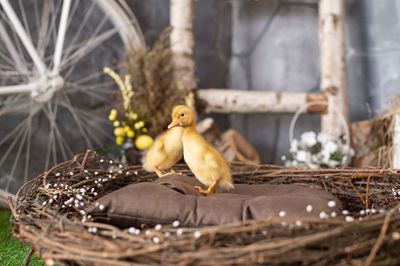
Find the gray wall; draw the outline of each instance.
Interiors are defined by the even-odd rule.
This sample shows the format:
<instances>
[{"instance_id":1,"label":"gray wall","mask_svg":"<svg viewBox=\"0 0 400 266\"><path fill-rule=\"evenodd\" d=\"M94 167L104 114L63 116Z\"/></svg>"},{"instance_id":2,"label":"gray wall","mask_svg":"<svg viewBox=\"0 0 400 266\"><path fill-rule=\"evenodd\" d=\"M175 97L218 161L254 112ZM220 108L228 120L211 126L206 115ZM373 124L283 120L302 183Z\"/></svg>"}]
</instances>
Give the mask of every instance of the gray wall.
<instances>
[{"instance_id":1,"label":"gray wall","mask_svg":"<svg viewBox=\"0 0 400 266\"><path fill-rule=\"evenodd\" d=\"M248 90L260 90L318 92L320 79L318 35L318 14L317 1L269 0L252 1L242 0L198 0L196 4L195 32L197 73L200 88L229 88ZM368 103L372 111L371 116L375 116L388 107L389 96L400 93L399 85L400 55L400 0L346 0L346 30L350 121L369 119ZM214 115L221 130L231 127L242 133L257 149L264 163L281 163L280 157L287 152L289 147L288 136L289 125L292 115L233 115ZM169 19L168 0L129 0L130 4L138 18L149 45L153 42L164 27L168 26ZM307 130L319 130L319 116L303 115L298 121L295 128L295 137Z\"/></svg>"}]
</instances>

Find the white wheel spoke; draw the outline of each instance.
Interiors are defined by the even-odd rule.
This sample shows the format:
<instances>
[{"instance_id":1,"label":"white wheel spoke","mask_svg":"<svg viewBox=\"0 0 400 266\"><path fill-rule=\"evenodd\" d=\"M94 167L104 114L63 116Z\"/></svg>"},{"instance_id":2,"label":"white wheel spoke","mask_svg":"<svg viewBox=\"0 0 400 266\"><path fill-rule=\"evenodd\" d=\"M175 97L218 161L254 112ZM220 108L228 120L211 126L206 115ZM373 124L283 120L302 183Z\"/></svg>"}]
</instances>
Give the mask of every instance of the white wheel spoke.
<instances>
[{"instance_id":1,"label":"white wheel spoke","mask_svg":"<svg viewBox=\"0 0 400 266\"><path fill-rule=\"evenodd\" d=\"M20 156L23 148L28 137L29 137L28 135L31 118L31 116L29 116L29 118L23 131L23 135L19 143L19 146L16 154L13 160L14 160L10 174L12 176L14 176L16 167L20 160Z\"/></svg>"},{"instance_id":2,"label":"white wheel spoke","mask_svg":"<svg viewBox=\"0 0 400 266\"><path fill-rule=\"evenodd\" d=\"M78 91L86 94L90 97L92 97L102 101L107 101L109 89L104 86L104 84L100 84L80 85L76 85L73 83L67 83L65 87L66 87L65 93L70 94Z\"/></svg>"},{"instance_id":3,"label":"white wheel spoke","mask_svg":"<svg viewBox=\"0 0 400 266\"><path fill-rule=\"evenodd\" d=\"M6 102L0 105L1 106L0 111L0 117L7 114L14 113L18 113L23 110L26 110L30 105L30 103L28 99L27 101L15 102L14 101ZM19 95L18 96L18 98L21 98Z\"/></svg>"},{"instance_id":4,"label":"white wheel spoke","mask_svg":"<svg viewBox=\"0 0 400 266\"><path fill-rule=\"evenodd\" d=\"M93 149L92 144L86 133L84 129L85 125L81 123L81 122L68 97L68 96L63 94L63 99L66 100L59 103L66 108L71 114L77 126L77 130L78 129L88 148Z\"/></svg>"},{"instance_id":5,"label":"white wheel spoke","mask_svg":"<svg viewBox=\"0 0 400 266\"><path fill-rule=\"evenodd\" d=\"M27 20L27 17L25 12L25 8L24 8L21 0L18 0L18 2L19 8L21 12L21 16L24 27L25 30L26 28L26 32L30 40L32 40L32 36L30 30L29 24Z\"/></svg>"},{"instance_id":6,"label":"white wheel spoke","mask_svg":"<svg viewBox=\"0 0 400 266\"><path fill-rule=\"evenodd\" d=\"M12 42L12 41L3 25L0 20L0 37L3 41L3 42L9 53L12 59L13 60L8 62L10 63L14 63L17 70L26 70L26 66L23 64L21 59L15 47Z\"/></svg>"},{"instance_id":7,"label":"white wheel spoke","mask_svg":"<svg viewBox=\"0 0 400 266\"><path fill-rule=\"evenodd\" d=\"M8 0L0 0L0 4L2 5L14 28L32 59L38 69L39 72L43 74L46 72L46 68L44 63L43 62L40 58L31 41L18 18L10 4Z\"/></svg>"},{"instance_id":8,"label":"white wheel spoke","mask_svg":"<svg viewBox=\"0 0 400 266\"><path fill-rule=\"evenodd\" d=\"M5 95L23 93L28 93L38 88L41 81L36 81L26 84L16 85L10 86L0 87L0 95ZM0 112L1 114L1 110Z\"/></svg>"},{"instance_id":9,"label":"white wheel spoke","mask_svg":"<svg viewBox=\"0 0 400 266\"><path fill-rule=\"evenodd\" d=\"M37 25L40 25L40 29L38 32L38 37L37 50L42 59L43 58L45 53L44 52L45 47L46 33L48 30L50 11L50 1L52 0L44 0L43 3L42 12L40 16L38 13L38 18L41 17L40 24L38 20ZM35 1L35 3L35 8L37 5Z\"/></svg>"},{"instance_id":10,"label":"white wheel spoke","mask_svg":"<svg viewBox=\"0 0 400 266\"><path fill-rule=\"evenodd\" d=\"M18 131L13 130L14 133L17 133L12 135L14 135L14 139L10 145L9 146L7 150L2 154L2 158L0 161L0 168L1 168L6 159L7 157L8 159L9 154L14 148L19 141L24 131L22 130L16 130ZM26 119L21 125L21 129L25 126L28 119ZM1 147L1 143L0 145Z\"/></svg>"},{"instance_id":11,"label":"white wheel spoke","mask_svg":"<svg viewBox=\"0 0 400 266\"><path fill-rule=\"evenodd\" d=\"M0 143L0 147L4 145L3 144L7 142L10 138L14 136L23 129L24 125L26 124L29 119L29 117L22 121L11 131L4 137L1 139Z\"/></svg>"},{"instance_id":12,"label":"white wheel spoke","mask_svg":"<svg viewBox=\"0 0 400 266\"><path fill-rule=\"evenodd\" d=\"M116 29L111 29L94 38L87 41L77 50L70 56L63 61L62 60L61 67L63 69L64 69L71 65L76 63L77 62L82 58L87 55L93 50L103 43L103 42L107 40L116 33Z\"/></svg>"},{"instance_id":13,"label":"white wheel spoke","mask_svg":"<svg viewBox=\"0 0 400 266\"><path fill-rule=\"evenodd\" d=\"M26 149L25 158L24 178L24 183L26 183L28 178L30 161L31 155L31 148L32 130L32 117L31 115L27 125L28 129L28 133ZM32 105L31 108L31 113L33 113L32 109Z\"/></svg>"},{"instance_id":14,"label":"white wheel spoke","mask_svg":"<svg viewBox=\"0 0 400 266\"><path fill-rule=\"evenodd\" d=\"M68 18L71 4L71 0L64 0L63 3L61 14L60 22L55 49L55 51L53 60L53 71L52 69L53 74L58 74L59 70L60 63L61 61L62 51L64 44Z\"/></svg>"},{"instance_id":15,"label":"white wheel spoke","mask_svg":"<svg viewBox=\"0 0 400 266\"><path fill-rule=\"evenodd\" d=\"M48 102L44 110L49 122L49 133L47 150L44 170L46 171L49 167L51 155L53 154L53 164L56 164L56 156L54 135L56 124L57 105L55 105L55 109L53 112L51 102Z\"/></svg>"},{"instance_id":16,"label":"white wheel spoke","mask_svg":"<svg viewBox=\"0 0 400 266\"><path fill-rule=\"evenodd\" d=\"M96 116L92 116L92 115L80 109L77 110L77 111L80 117L86 122L91 122L91 127L89 127L90 130L92 126L95 131L96 132L98 132L106 136L110 135L110 132L106 130L105 129L106 126L109 125L110 121L105 118Z\"/></svg>"},{"instance_id":17,"label":"white wheel spoke","mask_svg":"<svg viewBox=\"0 0 400 266\"><path fill-rule=\"evenodd\" d=\"M78 29L75 32L73 37L71 38L70 45L72 47L75 45L85 25L87 24L90 17L93 11L94 7L95 7L93 1L91 5L89 8L85 13L85 17L82 20L80 24ZM71 50L66 50L65 57L66 58L67 58L72 50L70 49Z\"/></svg>"},{"instance_id":18,"label":"white wheel spoke","mask_svg":"<svg viewBox=\"0 0 400 266\"><path fill-rule=\"evenodd\" d=\"M55 131L60 149L61 153L63 157L63 161L67 161L70 158L74 156L74 154L72 150L70 148L67 142L63 136L62 135L57 125L56 124Z\"/></svg>"}]
</instances>

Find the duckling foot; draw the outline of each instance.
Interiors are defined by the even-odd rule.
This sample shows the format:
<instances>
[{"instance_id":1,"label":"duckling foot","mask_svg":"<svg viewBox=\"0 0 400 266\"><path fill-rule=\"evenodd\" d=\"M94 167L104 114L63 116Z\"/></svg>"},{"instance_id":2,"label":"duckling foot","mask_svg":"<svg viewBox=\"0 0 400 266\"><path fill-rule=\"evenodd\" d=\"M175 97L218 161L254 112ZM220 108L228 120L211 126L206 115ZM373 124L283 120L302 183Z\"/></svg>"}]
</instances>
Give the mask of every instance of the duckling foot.
<instances>
[{"instance_id":1,"label":"duckling foot","mask_svg":"<svg viewBox=\"0 0 400 266\"><path fill-rule=\"evenodd\" d=\"M207 195L213 193L208 191L209 190L205 190L199 186L195 186L194 188L200 192L202 194Z\"/></svg>"},{"instance_id":2,"label":"duckling foot","mask_svg":"<svg viewBox=\"0 0 400 266\"><path fill-rule=\"evenodd\" d=\"M199 186L197 186L193 187L201 193L205 195L211 194L215 193L215 187L217 186L218 182L219 181L214 181L212 185L206 190L205 190Z\"/></svg>"},{"instance_id":3,"label":"duckling foot","mask_svg":"<svg viewBox=\"0 0 400 266\"><path fill-rule=\"evenodd\" d=\"M180 172L176 173L178 172L176 172L171 168L169 173L167 174L173 174L184 175Z\"/></svg>"},{"instance_id":4,"label":"duckling foot","mask_svg":"<svg viewBox=\"0 0 400 266\"><path fill-rule=\"evenodd\" d=\"M168 175L163 173L155 166L153 166L153 169L159 178L161 178L165 176L166 175Z\"/></svg>"}]
</instances>

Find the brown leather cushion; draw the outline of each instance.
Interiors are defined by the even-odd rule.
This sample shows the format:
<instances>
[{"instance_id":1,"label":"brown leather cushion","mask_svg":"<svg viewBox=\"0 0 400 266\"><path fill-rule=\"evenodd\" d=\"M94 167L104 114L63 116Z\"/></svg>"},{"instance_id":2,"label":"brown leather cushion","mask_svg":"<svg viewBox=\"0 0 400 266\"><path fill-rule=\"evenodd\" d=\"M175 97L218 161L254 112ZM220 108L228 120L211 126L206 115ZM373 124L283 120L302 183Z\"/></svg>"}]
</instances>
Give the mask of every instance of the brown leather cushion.
<instances>
[{"instance_id":1,"label":"brown leather cushion","mask_svg":"<svg viewBox=\"0 0 400 266\"><path fill-rule=\"evenodd\" d=\"M324 191L294 184L282 184L278 185L268 184L253 185L241 184L235 184L235 189L228 192L219 192L205 196L199 193L193 186L201 185L195 178L181 175L170 175L159 179L152 183L145 182L129 185L106 195L97 201L105 206L101 210L99 206L87 210L92 216L121 228L132 227L138 227L143 224L151 227L157 224L170 224L177 219L182 226L206 226L223 224L254 219L278 216L280 212L285 211L285 217L319 217L322 211L329 215L333 212L339 215L341 210L340 201L334 196ZM328 207L328 201L336 201L335 207ZM307 204L313 207L311 212L306 211Z\"/></svg>"}]
</instances>

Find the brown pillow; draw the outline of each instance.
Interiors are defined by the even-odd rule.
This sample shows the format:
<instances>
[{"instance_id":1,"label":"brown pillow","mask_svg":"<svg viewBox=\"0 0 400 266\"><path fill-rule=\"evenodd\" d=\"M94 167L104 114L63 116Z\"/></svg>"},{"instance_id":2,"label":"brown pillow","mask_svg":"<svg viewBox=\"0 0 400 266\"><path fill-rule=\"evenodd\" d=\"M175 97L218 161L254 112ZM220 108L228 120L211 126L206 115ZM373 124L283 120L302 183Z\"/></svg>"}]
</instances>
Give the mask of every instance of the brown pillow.
<instances>
[{"instance_id":1,"label":"brown pillow","mask_svg":"<svg viewBox=\"0 0 400 266\"><path fill-rule=\"evenodd\" d=\"M105 208L93 207L87 211L94 217L121 228L133 227L140 227L143 223L151 227L157 224L170 224L176 220L183 226L208 226L275 216L294 217L320 217L322 210L327 216L334 212L340 215L341 207L340 201L334 196L325 191L293 184L282 184L278 185L268 184L251 185L243 184L235 184L235 189L228 192L219 192L205 196L199 193L193 186L201 185L195 178L182 175L169 175L157 180L153 183L145 182L129 185L106 195L97 201ZM311 211L306 210L308 205L313 206ZM334 201L331 206L327 206L329 201Z\"/></svg>"}]
</instances>

